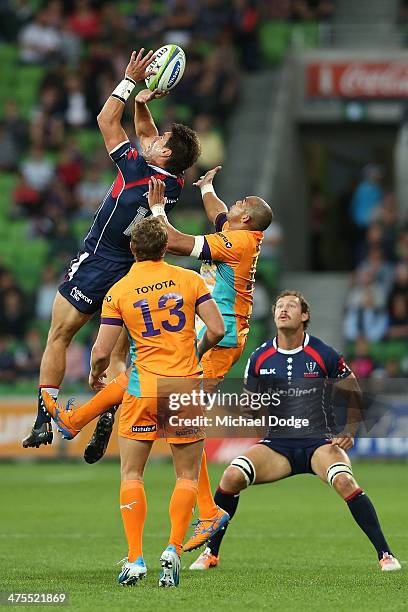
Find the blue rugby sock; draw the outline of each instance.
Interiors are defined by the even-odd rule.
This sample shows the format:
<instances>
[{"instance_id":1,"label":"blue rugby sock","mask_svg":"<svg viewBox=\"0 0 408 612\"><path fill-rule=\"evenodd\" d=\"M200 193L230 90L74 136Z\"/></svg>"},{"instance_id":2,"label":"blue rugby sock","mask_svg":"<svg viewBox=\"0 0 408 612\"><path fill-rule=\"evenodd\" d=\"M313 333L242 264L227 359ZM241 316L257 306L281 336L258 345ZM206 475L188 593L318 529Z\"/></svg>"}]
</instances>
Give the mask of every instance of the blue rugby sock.
<instances>
[{"instance_id":1,"label":"blue rugby sock","mask_svg":"<svg viewBox=\"0 0 408 612\"><path fill-rule=\"evenodd\" d=\"M379 560L383 557L383 553L387 553L392 554L389 546L382 532L381 528L374 506L369 498L362 489L357 489L354 493L347 498L345 500L355 520L359 526L364 532L370 540L377 552Z\"/></svg>"},{"instance_id":2,"label":"blue rugby sock","mask_svg":"<svg viewBox=\"0 0 408 612\"><path fill-rule=\"evenodd\" d=\"M235 494L225 491L219 487L216 492L214 499L215 503L229 514L231 519L232 519L235 514L239 501L239 493ZM228 525L209 540L208 545L213 555L218 556L222 540L226 532Z\"/></svg>"},{"instance_id":3,"label":"blue rugby sock","mask_svg":"<svg viewBox=\"0 0 408 612\"><path fill-rule=\"evenodd\" d=\"M34 424L34 428L38 429L42 424L51 422L51 417L46 413L42 407L41 402L41 394L42 390L46 390L52 397L56 399L58 395L59 388L53 387L40 386L38 390L38 400L37 415L36 420Z\"/></svg>"}]
</instances>

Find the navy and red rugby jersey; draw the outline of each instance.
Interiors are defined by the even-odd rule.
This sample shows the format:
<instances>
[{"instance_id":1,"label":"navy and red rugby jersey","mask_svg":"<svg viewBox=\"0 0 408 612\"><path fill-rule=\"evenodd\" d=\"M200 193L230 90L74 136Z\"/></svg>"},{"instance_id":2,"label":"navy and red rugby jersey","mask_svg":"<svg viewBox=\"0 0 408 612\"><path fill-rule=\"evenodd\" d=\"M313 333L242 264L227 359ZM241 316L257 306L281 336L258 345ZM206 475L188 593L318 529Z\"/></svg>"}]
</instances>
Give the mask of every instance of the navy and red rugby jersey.
<instances>
[{"instance_id":1,"label":"navy and red rugby jersey","mask_svg":"<svg viewBox=\"0 0 408 612\"><path fill-rule=\"evenodd\" d=\"M280 406L273 405L272 411L280 417L292 417L309 420L310 425L307 429L308 434L334 431L336 426L336 415L332 405L332 384L351 375L351 371L341 354L318 338L305 333L302 345L292 350L281 349L278 345L276 337L262 344L250 357L247 363L244 383L247 390L252 393L278 393L281 399Z\"/></svg>"},{"instance_id":2,"label":"navy and red rugby jersey","mask_svg":"<svg viewBox=\"0 0 408 612\"><path fill-rule=\"evenodd\" d=\"M135 224L145 217L151 214L148 203L148 183L152 176L163 180L165 184L165 195L167 199L166 210L167 214L176 205L185 181L181 176L173 175L161 168L149 164L128 141L117 146L109 155L118 167L118 174L116 179L96 212L91 228L85 238L82 250L112 261L134 263L134 258L130 250L130 233Z\"/></svg>"}]
</instances>

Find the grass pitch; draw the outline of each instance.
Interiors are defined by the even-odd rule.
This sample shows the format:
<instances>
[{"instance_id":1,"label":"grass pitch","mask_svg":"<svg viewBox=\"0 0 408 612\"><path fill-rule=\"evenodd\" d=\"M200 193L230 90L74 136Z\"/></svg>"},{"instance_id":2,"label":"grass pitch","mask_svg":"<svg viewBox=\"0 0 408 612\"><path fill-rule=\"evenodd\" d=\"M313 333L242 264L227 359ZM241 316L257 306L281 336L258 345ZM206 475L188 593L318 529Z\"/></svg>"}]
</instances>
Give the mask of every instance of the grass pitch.
<instances>
[{"instance_id":1,"label":"grass pitch","mask_svg":"<svg viewBox=\"0 0 408 612\"><path fill-rule=\"evenodd\" d=\"M167 542L169 527L167 507L173 484L173 470L169 463L154 463L148 466L146 477L148 505L144 552L148 568L148 577L134 587L122 588L115 583L120 567L114 563L127 555L118 502L119 464L105 462L91 466L77 463L0 464L0 591L29 592L69 592L69 605L62 609L119 611L130 610L229 610L233 609L318 611L330 609L345 610L408 610L408 465L401 463L355 463L354 473L375 504L386 535L403 565L402 572L380 573L373 547L355 524L346 506L333 491L311 476L299 476L270 485L254 487L243 493L237 514L224 541L220 567L206 572L182 571L179 589L159 589L157 585L159 570L158 559ZM182 566L186 568L197 556L196 552L183 555ZM215 487L223 467L211 468L211 475ZM36 609L45 609L50 606L35 605Z\"/></svg>"}]
</instances>

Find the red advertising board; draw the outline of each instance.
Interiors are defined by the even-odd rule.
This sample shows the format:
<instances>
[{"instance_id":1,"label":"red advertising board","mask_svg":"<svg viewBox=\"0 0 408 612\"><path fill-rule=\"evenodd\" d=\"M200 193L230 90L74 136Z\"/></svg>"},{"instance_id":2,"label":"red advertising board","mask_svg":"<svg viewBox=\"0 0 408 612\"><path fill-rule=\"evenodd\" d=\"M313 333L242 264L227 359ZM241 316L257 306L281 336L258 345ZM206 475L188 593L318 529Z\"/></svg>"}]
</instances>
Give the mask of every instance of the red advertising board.
<instances>
[{"instance_id":1,"label":"red advertising board","mask_svg":"<svg viewBox=\"0 0 408 612\"><path fill-rule=\"evenodd\" d=\"M408 62L398 61L365 61L331 62L320 61L307 64L306 69L306 94L311 97L324 97L333 98L337 97L356 98L408 98Z\"/></svg>"}]
</instances>

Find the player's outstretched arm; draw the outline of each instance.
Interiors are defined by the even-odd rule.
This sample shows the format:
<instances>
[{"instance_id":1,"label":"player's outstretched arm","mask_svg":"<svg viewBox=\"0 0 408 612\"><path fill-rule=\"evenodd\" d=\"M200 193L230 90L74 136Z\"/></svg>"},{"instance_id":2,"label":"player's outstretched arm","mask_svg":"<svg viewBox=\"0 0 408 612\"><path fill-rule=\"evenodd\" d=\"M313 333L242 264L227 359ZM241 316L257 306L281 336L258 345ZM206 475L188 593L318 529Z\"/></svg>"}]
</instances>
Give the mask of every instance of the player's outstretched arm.
<instances>
[{"instance_id":1,"label":"player's outstretched arm","mask_svg":"<svg viewBox=\"0 0 408 612\"><path fill-rule=\"evenodd\" d=\"M124 78L112 93L104 105L97 118L99 127L105 142L105 146L110 154L119 144L129 140L121 124L121 120L126 102L134 88L137 82L154 73L147 69L154 56L153 51L149 51L143 58L143 47L138 53L132 52L129 63L126 69Z\"/></svg>"},{"instance_id":2,"label":"player's outstretched arm","mask_svg":"<svg viewBox=\"0 0 408 612\"><path fill-rule=\"evenodd\" d=\"M106 377L106 369L108 368L112 351L119 337L122 330L122 325L113 325L101 324L99 330L98 335L92 349L90 365L91 369L89 377L89 385L94 391L98 391L105 386L103 379Z\"/></svg>"},{"instance_id":3,"label":"player's outstretched arm","mask_svg":"<svg viewBox=\"0 0 408 612\"><path fill-rule=\"evenodd\" d=\"M168 234L168 242L167 251L172 254L179 255L191 255L192 252L195 246L196 237L180 232L171 225L168 220L165 211L165 206L166 200L164 196L165 190L165 183L159 179L152 177L149 182L148 203L153 215L161 218L166 225L166 227Z\"/></svg>"},{"instance_id":4,"label":"player's outstretched arm","mask_svg":"<svg viewBox=\"0 0 408 612\"><path fill-rule=\"evenodd\" d=\"M157 136L159 133L155 124L153 118L147 105L148 102L154 99L158 99L167 95L167 92L153 92L148 89L141 90L135 98L135 107L134 120L136 135L139 140L142 150L149 146L153 138Z\"/></svg>"},{"instance_id":5,"label":"player's outstretched arm","mask_svg":"<svg viewBox=\"0 0 408 612\"><path fill-rule=\"evenodd\" d=\"M200 178L194 185L200 188L205 210L208 218L211 223L215 223L216 218L219 214L228 212L227 206L225 204L216 194L213 185L213 181L216 174L221 170L222 166L217 166L202 176Z\"/></svg>"},{"instance_id":6,"label":"player's outstretched arm","mask_svg":"<svg viewBox=\"0 0 408 612\"><path fill-rule=\"evenodd\" d=\"M198 344L198 352L200 360L203 354L219 343L225 335L225 325L220 311L216 303L213 299L208 299L196 307L196 313L203 321L207 328L202 338Z\"/></svg>"}]
</instances>

